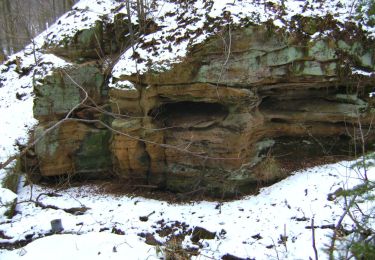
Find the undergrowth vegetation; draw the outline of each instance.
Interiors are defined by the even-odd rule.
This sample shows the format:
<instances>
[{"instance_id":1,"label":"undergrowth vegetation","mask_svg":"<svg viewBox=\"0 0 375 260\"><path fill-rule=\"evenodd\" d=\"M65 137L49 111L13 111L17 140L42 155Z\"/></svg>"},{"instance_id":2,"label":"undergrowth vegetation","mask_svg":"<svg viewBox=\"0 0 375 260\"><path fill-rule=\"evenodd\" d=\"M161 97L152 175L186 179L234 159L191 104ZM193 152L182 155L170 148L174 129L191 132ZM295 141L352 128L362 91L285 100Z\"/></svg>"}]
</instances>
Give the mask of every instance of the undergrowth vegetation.
<instances>
[{"instance_id":1,"label":"undergrowth vegetation","mask_svg":"<svg viewBox=\"0 0 375 260\"><path fill-rule=\"evenodd\" d=\"M343 213L336 226L332 237L331 244L328 249L330 259L375 259L375 227L374 223L375 217L375 183L368 176L368 169L374 166L375 153L365 155L351 166L349 170L355 172L361 183L353 187L344 188L336 192L336 201L343 204ZM343 223L351 223L351 227L349 228Z\"/></svg>"},{"instance_id":2,"label":"undergrowth vegetation","mask_svg":"<svg viewBox=\"0 0 375 260\"><path fill-rule=\"evenodd\" d=\"M2 181L1 186L12 191L13 192L17 194L17 191L21 174L21 165L19 160L17 160L16 165L10 169L6 171L6 174ZM3 214L8 218L12 218L15 214L16 213L17 199L15 199L12 201L5 204L7 205L1 205L7 207L7 211Z\"/></svg>"}]
</instances>

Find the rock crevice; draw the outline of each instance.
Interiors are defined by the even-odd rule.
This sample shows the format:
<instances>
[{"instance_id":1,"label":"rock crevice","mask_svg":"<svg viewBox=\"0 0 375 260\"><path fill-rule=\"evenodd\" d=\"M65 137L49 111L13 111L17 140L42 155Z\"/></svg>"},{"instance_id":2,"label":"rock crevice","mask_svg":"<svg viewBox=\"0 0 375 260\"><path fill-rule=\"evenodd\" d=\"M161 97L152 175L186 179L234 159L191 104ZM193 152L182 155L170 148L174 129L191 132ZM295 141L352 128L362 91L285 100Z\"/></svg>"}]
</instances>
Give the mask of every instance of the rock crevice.
<instances>
[{"instance_id":1,"label":"rock crevice","mask_svg":"<svg viewBox=\"0 0 375 260\"><path fill-rule=\"evenodd\" d=\"M35 148L39 163L39 175L44 176L71 174L91 175L99 177L116 175L120 178L179 192L202 190L217 196L233 195L252 191L257 185L281 179L288 170L303 166L310 159L315 157L348 155L350 140L361 130L366 129L366 140L369 144L375 135L372 127L373 115L373 98L368 95L375 88L374 78L368 75L354 75L345 57L353 56L357 67L371 71L375 70L374 48L364 48L361 42L327 38L298 40L294 36L277 31L271 32L263 25L235 29L232 33L232 43L229 55L223 52L223 40L213 36L205 42L193 48L185 60L167 71L158 73L150 71L142 75L124 75L115 80L132 82L134 87L120 89L110 88L107 94L106 70L92 62L77 64L67 74L86 90L91 99L71 114L76 118L100 120L107 125L75 121L64 123ZM51 121L63 118L70 109L82 101L82 91L64 74L57 71L35 84L34 116L41 121L35 132L36 137L47 128ZM366 44L375 47L375 41ZM290 167L292 160L299 161Z\"/></svg>"}]
</instances>

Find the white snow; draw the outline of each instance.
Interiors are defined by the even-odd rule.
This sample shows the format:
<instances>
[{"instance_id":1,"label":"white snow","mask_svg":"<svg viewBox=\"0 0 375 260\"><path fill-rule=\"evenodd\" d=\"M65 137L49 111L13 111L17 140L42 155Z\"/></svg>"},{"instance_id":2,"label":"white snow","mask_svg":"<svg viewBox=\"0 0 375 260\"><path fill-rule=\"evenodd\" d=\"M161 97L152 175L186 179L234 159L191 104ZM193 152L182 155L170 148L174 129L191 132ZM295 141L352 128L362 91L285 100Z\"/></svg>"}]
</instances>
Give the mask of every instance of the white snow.
<instances>
[{"instance_id":1,"label":"white snow","mask_svg":"<svg viewBox=\"0 0 375 260\"><path fill-rule=\"evenodd\" d=\"M70 66L68 62L52 54L44 54L41 50L43 34L35 38L35 45L31 44L25 47L25 49L9 57L7 61L0 65L0 109L1 113L0 142L0 163L4 163L9 157L16 155L19 151L18 145L26 145L27 143L30 130L37 124L37 120L33 116L33 81L36 85L39 79L43 79L47 75L55 68L62 68ZM15 166L15 160L4 169L0 169L0 186L2 186L2 181L6 175L8 170ZM3 197L7 193L6 189L0 189L0 196Z\"/></svg>"},{"instance_id":2,"label":"white snow","mask_svg":"<svg viewBox=\"0 0 375 260\"><path fill-rule=\"evenodd\" d=\"M156 251L153 247L139 242L139 237L133 236L124 236L107 233L92 232L90 233L79 235L66 234L50 236L37 240L21 249L13 251L12 254L2 255L8 259L22 259L26 260L45 259L65 260L68 259L138 259L142 260L145 259L159 259L154 256Z\"/></svg>"},{"instance_id":3,"label":"white snow","mask_svg":"<svg viewBox=\"0 0 375 260\"><path fill-rule=\"evenodd\" d=\"M87 186L57 191L34 185L21 187L18 196L17 216L9 220L5 219L3 205L0 212L0 231L10 239L2 238L0 242L14 242L30 236L41 237L22 248L11 251L0 250L0 259L71 259L75 258L102 259L154 259L160 256L159 248L146 245L139 234L143 232L153 233L156 239L165 242L168 238L159 236L156 231L161 228L162 219L167 227L183 221L191 228L199 226L218 233L215 239L203 241L198 259L218 259L224 254L228 253L241 257L254 257L258 259L306 259L313 256L311 230L304 227L309 226L312 217L317 225L335 224L342 213L342 202L327 201L327 195L342 187L351 187L361 182L357 173L349 170L350 161L337 164L317 167L296 173L292 176L270 187L262 189L259 195L246 197L240 200L223 203L219 208L217 202L193 202L186 204L175 204L137 197L102 194L99 187ZM141 73L149 69L158 71L167 69L174 64L183 60L191 46L202 42L210 36L218 32L214 30L200 34L194 33L207 25L207 15L212 18L223 17L224 11L229 12L234 23L239 23L241 18L250 17L253 22L264 22L272 18L276 26L285 26L293 15L320 16L330 14L340 22L352 21L362 26L371 37L375 37L375 28L367 26L368 16L361 21L355 20L356 7L350 0L337 0L325 1L271 0L266 7L262 1L237 1L229 0L215 1L207 13L202 0L198 0L182 9L173 2L159 0L148 16L154 17L161 30L142 37L144 43L155 41L159 43L156 48L139 43L134 47L140 58L137 63L132 57L133 49L127 49L113 69L113 76L117 78L137 72ZM42 78L56 68L71 66L68 62L54 55L42 52L41 47L45 44L63 45L63 37L73 37L76 32L90 28L103 17L112 22L115 12L125 12L118 0L81 0L74 8L34 40L35 45L31 45L8 59L14 64L0 65L0 109L1 113L0 142L0 162L17 153L16 142L25 144L30 129L37 123L32 114L33 98L32 88L33 78ZM73 215L61 210L43 209L28 201L45 192L58 192L60 197L41 196L41 202L63 208L87 206L91 208L82 215ZM316 229L316 239L320 257L324 258L323 246L329 241L330 229ZM50 231L50 220L61 218L64 228L63 233L45 237ZM15 194L4 188L0 188L1 205L6 204L17 198ZM288 235L286 245L278 243L279 236ZM147 222L140 221L138 217L147 215L155 210ZM164 39L170 36L181 39L172 44ZM195 247L187 235L183 245ZM119 82L119 85L133 88L132 82ZM123 230L124 235L111 234L111 230ZM285 15L277 10L283 3L286 10ZM375 172L372 168L368 175L373 179ZM0 181L4 176L6 171L0 170ZM27 73L19 73L23 69L31 70ZM181 228L176 227L175 233L181 232ZM178 22L183 24L177 30ZM373 205L367 205L368 209L372 209ZM138 22L134 16L133 24ZM259 234L261 239L255 237Z\"/></svg>"},{"instance_id":4,"label":"white snow","mask_svg":"<svg viewBox=\"0 0 375 260\"><path fill-rule=\"evenodd\" d=\"M79 31L80 31L94 27L96 21L105 20L109 21L113 21L114 14L112 10L120 5L120 2L115 0L101 0L97 1L87 0L82 0L73 6L72 11L68 12L62 16L50 27L43 33L43 37L40 38L48 44L51 44L59 46L63 46L64 44L63 40L71 38Z\"/></svg>"},{"instance_id":5,"label":"white snow","mask_svg":"<svg viewBox=\"0 0 375 260\"><path fill-rule=\"evenodd\" d=\"M26 186L20 189L18 201L25 201L17 206L18 214L12 219L2 224L0 228L9 239L0 239L0 242L12 242L23 239L28 236L41 237L50 232L50 220L61 219L64 229L62 233L38 239L22 248L11 251L0 250L0 259L22 259L53 258L62 259L82 257L86 258L117 259L124 257L128 259L156 259L158 249L164 249L146 245L141 233L151 233L159 241L166 242L169 237L161 237L158 233L163 224L174 228L174 234L182 233L182 228L173 224L177 222L186 224L191 229L198 226L216 233L216 239L200 241L203 247L199 250L200 255L192 259L219 259L223 255L228 253L240 257L262 259L277 259L277 254L280 259L307 259L314 256L312 245L311 229L305 228L311 225L311 219L314 218L316 226L336 224L343 211L342 200L328 201L326 196L340 188L349 188L361 183L361 174L349 167L355 162L341 162L336 164L321 166L301 171L280 182L261 190L260 194L229 202L225 202L219 207L218 203L205 201L176 204L139 197L125 196L115 196L102 193L100 186L73 187L63 190L55 190L34 185L34 187ZM31 198L35 199L40 193L56 192L60 197L41 196L39 201L47 205L54 205L60 208L89 207L88 211L81 215L73 215L61 210L42 209L27 201ZM331 229L316 228L315 232L318 251L321 258L327 258L323 248L330 242ZM195 247L188 234L183 242L184 247ZM369 202L363 202L361 208L370 210L375 206ZM278 242L281 235L286 235L288 239L285 245ZM367 175L374 180L375 169L371 168ZM138 218L153 213L145 223ZM124 233L120 235L112 234L112 230L119 230ZM350 229L352 222L346 221L343 226ZM113 252L114 246L117 252Z\"/></svg>"},{"instance_id":6,"label":"white snow","mask_svg":"<svg viewBox=\"0 0 375 260\"><path fill-rule=\"evenodd\" d=\"M120 80L113 83L112 82L107 85L111 88L124 89L130 90L134 90L136 89L135 85L131 82L127 80L123 80L123 81Z\"/></svg>"},{"instance_id":7,"label":"white snow","mask_svg":"<svg viewBox=\"0 0 375 260\"><path fill-rule=\"evenodd\" d=\"M54 68L59 68L71 65L55 55L49 54L44 54L38 51L35 54L29 53L30 45L24 50L9 57L8 61L0 66L0 106L2 125L0 132L1 139L0 144L0 162L4 162L9 157L15 155L18 151L17 143L25 145L28 139L28 134L30 130L37 122L33 117L33 82L44 77ZM1 169L0 180L5 173ZM21 72L24 70L29 72ZM34 60L36 56L37 61Z\"/></svg>"},{"instance_id":8,"label":"white snow","mask_svg":"<svg viewBox=\"0 0 375 260\"><path fill-rule=\"evenodd\" d=\"M0 216L2 216L5 214L8 209L8 206L11 202L12 204L17 197L17 195L16 194L8 189L2 188L0 186ZM0 217L1 220L2 217Z\"/></svg>"},{"instance_id":9,"label":"white snow","mask_svg":"<svg viewBox=\"0 0 375 260\"><path fill-rule=\"evenodd\" d=\"M364 71L360 69L352 68L352 74L355 75L360 75L368 77L370 77L374 75L375 75L375 72L370 72Z\"/></svg>"},{"instance_id":10,"label":"white snow","mask_svg":"<svg viewBox=\"0 0 375 260\"><path fill-rule=\"evenodd\" d=\"M149 70L159 72L170 69L173 64L181 62L187 54L191 47L204 41L210 36L221 33L213 27L213 23L208 18L220 21L224 28L229 24L225 15L229 15L233 25L240 24L242 19L246 19L254 23L262 23L271 20L275 26L288 28L288 24L294 16L315 17L323 17L330 15L342 24L349 21L355 23L367 31L370 37L375 37L375 27L368 25L370 18L365 15L365 7L359 8L361 1L355 2L348 0L314 1L286 0L254 1L238 1L228 0L212 1L212 6L206 1L200 0L182 6L171 1L157 0L155 9L151 10L149 14L161 29L155 32L141 37L141 42L124 52L113 69L112 76L119 79L124 75L129 75L138 73L142 74ZM356 17L359 12L364 17L361 21ZM157 44L144 45L152 42ZM133 23L138 22L135 17ZM314 35L313 40L318 36ZM324 35L326 32L319 33Z\"/></svg>"}]
</instances>

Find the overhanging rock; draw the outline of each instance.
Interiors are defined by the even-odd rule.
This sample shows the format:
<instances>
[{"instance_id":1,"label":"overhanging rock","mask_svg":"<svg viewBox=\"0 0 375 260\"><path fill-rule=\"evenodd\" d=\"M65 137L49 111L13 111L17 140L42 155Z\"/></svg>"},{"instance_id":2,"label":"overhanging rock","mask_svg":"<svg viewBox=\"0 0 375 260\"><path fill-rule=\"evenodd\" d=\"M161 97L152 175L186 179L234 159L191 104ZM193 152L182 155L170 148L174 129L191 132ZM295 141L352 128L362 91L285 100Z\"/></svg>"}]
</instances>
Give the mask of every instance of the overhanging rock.
<instances>
[{"instance_id":1,"label":"overhanging rock","mask_svg":"<svg viewBox=\"0 0 375 260\"><path fill-rule=\"evenodd\" d=\"M72 112L72 122L63 124L51 135L47 137L35 149L41 176L72 174L93 174L97 177L113 174L123 179L180 192L204 191L216 196L224 196L250 192L260 185L280 179L290 170L306 165L312 160L321 159L325 156L336 156L349 155L353 145L361 145L355 137L364 132L367 145L375 138L373 127L373 99L368 95L375 88L374 77L370 75L375 69L374 51L375 43L370 40L347 38L345 33L337 34L337 38L322 37L314 39L294 33L290 33L264 25L239 27L232 31L230 51L225 51L223 40L219 37L211 37L205 42L193 47L183 61L164 72L150 71L142 75L123 75L114 80L132 82L131 87L121 89L111 88L107 97L108 82L104 80L111 75L89 63L77 65L77 70L71 72L74 79L86 89L92 99ZM50 121L63 118L70 108L82 101L82 91L57 72L34 87L38 94L33 111L42 122L34 135L41 134ZM355 74L358 70L369 73Z\"/></svg>"}]
</instances>

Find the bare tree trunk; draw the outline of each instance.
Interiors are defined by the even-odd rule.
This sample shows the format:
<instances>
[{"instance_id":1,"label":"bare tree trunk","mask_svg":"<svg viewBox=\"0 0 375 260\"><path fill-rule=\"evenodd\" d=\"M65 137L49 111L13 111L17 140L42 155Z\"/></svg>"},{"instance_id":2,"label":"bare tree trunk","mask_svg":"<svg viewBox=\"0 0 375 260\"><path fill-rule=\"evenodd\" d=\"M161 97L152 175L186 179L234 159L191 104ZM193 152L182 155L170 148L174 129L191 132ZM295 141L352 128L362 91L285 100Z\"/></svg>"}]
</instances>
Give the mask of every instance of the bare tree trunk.
<instances>
[{"instance_id":1,"label":"bare tree trunk","mask_svg":"<svg viewBox=\"0 0 375 260\"><path fill-rule=\"evenodd\" d=\"M12 46L14 46L13 42L14 36L14 30L13 20L11 16L11 5L9 0L2 0L1 3L2 4L1 8L2 14L1 14L3 21L3 30L5 41L5 51L8 55L12 53Z\"/></svg>"},{"instance_id":2,"label":"bare tree trunk","mask_svg":"<svg viewBox=\"0 0 375 260\"><path fill-rule=\"evenodd\" d=\"M144 32L146 24L145 9L144 0L137 0L137 14L139 22L140 30L138 31L143 32Z\"/></svg>"},{"instance_id":3,"label":"bare tree trunk","mask_svg":"<svg viewBox=\"0 0 375 260\"><path fill-rule=\"evenodd\" d=\"M5 54L10 54L21 49L25 45L29 43L31 39L46 28L46 24L52 23L57 17L68 10L77 0L0 0L0 49L4 50Z\"/></svg>"},{"instance_id":4,"label":"bare tree trunk","mask_svg":"<svg viewBox=\"0 0 375 260\"><path fill-rule=\"evenodd\" d=\"M131 44L133 51L133 55L135 52L134 46L135 44L135 40L133 28L132 24L131 13L130 2L131 1L127 0L126 3L127 14L128 22L129 31L131 40Z\"/></svg>"},{"instance_id":5,"label":"bare tree trunk","mask_svg":"<svg viewBox=\"0 0 375 260\"><path fill-rule=\"evenodd\" d=\"M52 0L52 9L54 16L57 16L56 11L57 13L57 9L55 0Z\"/></svg>"}]
</instances>

